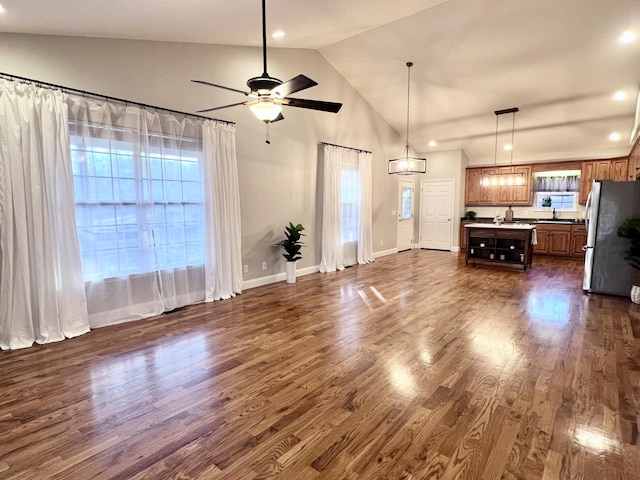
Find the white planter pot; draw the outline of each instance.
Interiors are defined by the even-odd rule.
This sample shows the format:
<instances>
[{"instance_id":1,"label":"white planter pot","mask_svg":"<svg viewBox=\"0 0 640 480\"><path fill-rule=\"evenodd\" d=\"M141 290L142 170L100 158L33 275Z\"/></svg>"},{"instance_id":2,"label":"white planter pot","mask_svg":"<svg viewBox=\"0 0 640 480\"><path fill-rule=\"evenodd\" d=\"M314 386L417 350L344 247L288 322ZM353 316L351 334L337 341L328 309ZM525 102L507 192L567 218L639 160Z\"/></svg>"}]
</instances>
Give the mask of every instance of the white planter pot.
<instances>
[{"instance_id":1,"label":"white planter pot","mask_svg":"<svg viewBox=\"0 0 640 480\"><path fill-rule=\"evenodd\" d=\"M289 283L295 283L296 281L296 262L293 262L287 261L285 265L286 273L286 282Z\"/></svg>"},{"instance_id":2,"label":"white planter pot","mask_svg":"<svg viewBox=\"0 0 640 480\"><path fill-rule=\"evenodd\" d=\"M633 285L631 289L630 296L632 302L638 304L640 304L640 285Z\"/></svg>"}]
</instances>

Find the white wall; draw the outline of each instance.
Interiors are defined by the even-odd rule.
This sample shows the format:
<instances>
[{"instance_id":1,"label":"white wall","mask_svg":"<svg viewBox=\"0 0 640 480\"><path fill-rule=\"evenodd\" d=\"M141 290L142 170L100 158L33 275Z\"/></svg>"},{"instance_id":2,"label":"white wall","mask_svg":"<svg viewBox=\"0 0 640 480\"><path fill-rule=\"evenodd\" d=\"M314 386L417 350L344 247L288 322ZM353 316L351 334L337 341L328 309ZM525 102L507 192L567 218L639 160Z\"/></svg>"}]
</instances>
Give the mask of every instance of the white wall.
<instances>
[{"instance_id":1,"label":"white wall","mask_svg":"<svg viewBox=\"0 0 640 480\"><path fill-rule=\"evenodd\" d=\"M466 169L469 160L464 152L460 149L421 153L419 156L427 159L427 173L415 176L416 181L417 201L416 217L414 223L414 243L419 245L419 228L420 184L422 180L438 180L453 179L454 183L454 217L452 220L452 247L459 247L459 238L460 218L464 212L464 193L466 173Z\"/></svg>"},{"instance_id":2,"label":"white wall","mask_svg":"<svg viewBox=\"0 0 640 480\"><path fill-rule=\"evenodd\" d=\"M271 146L265 143L265 127L243 106L215 112L217 118L236 122L237 153L242 213L242 241L243 263L250 266L244 280L266 276L284 271L284 261L274 244L282 238L284 225L291 221L302 224L307 228L306 247L299 268L314 266L320 263L321 215L317 185L318 142L324 141L373 151L373 235L374 251L396 247L396 219L390 212L397 208L397 177L387 175L387 160L404 151L404 140L315 50L274 49L269 51L269 74L285 81L302 72L320 84L295 96L344 103L338 115L284 107L285 120L271 126ZM186 112L194 112L199 109L243 101L242 95L192 83L190 79L201 79L244 90L246 79L262 74L261 50L257 48L176 43L10 34L0 34L1 72L97 93ZM261 271L261 264L267 261L268 271Z\"/></svg>"}]
</instances>

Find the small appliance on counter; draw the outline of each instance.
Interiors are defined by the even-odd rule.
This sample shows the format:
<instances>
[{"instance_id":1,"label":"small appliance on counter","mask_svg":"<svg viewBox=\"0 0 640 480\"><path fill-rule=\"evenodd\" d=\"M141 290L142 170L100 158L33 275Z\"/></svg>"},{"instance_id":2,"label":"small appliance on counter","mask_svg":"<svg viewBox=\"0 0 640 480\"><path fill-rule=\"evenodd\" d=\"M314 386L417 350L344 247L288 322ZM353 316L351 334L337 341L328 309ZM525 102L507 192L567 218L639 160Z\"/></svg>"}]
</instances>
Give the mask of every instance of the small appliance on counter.
<instances>
[{"instance_id":1,"label":"small appliance on counter","mask_svg":"<svg viewBox=\"0 0 640 480\"><path fill-rule=\"evenodd\" d=\"M595 180L586 203L585 218L587 233L587 244L582 248L585 252L585 266L583 282L583 288L586 292L625 296L629 297L632 285L632 268L624 258L625 252L628 248L628 240L618 237L617 230L624 220L640 213L640 182L620 182Z\"/></svg>"}]
</instances>

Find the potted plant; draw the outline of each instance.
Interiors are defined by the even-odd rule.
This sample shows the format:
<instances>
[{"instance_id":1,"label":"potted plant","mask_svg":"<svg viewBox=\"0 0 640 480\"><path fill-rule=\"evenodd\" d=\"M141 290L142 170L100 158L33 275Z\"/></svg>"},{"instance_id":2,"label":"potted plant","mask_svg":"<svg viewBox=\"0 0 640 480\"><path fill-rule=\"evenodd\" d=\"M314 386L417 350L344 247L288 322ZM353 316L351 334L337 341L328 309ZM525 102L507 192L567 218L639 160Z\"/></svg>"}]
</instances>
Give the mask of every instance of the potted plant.
<instances>
[{"instance_id":1,"label":"potted plant","mask_svg":"<svg viewBox=\"0 0 640 480\"><path fill-rule=\"evenodd\" d=\"M625 251L624 259L627 260L631 267L637 271L640 271L640 216L634 216L624 221L618 229L617 233L619 237L627 239L630 241L629 249ZM640 285L633 285L630 294L631 301L640 305Z\"/></svg>"},{"instance_id":2,"label":"potted plant","mask_svg":"<svg viewBox=\"0 0 640 480\"><path fill-rule=\"evenodd\" d=\"M474 220L477 214L475 211L467 211L465 214L465 218L469 220Z\"/></svg>"},{"instance_id":3,"label":"potted plant","mask_svg":"<svg viewBox=\"0 0 640 480\"><path fill-rule=\"evenodd\" d=\"M545 196L542 201L542 206L543 210L549 210L552 204L552 200L550 196Z\"/></svg>"},{"instance_id":4,"label":"potted plant","mask_svg":"<svg viewBox=\"0 0 640 480\"><path fill-rule=\"evenodd\" d=\"M285 227L285 240L277 244L286 251L283 255L287 261L285 266L286 272L286 279L287 283L295 283L296 279L296 261L302 258L300 251L303 245L300 237L305 235L301 233L305 228L300 224L294 225L291 221L288 226Z\"/></svg>"}]
</instances>

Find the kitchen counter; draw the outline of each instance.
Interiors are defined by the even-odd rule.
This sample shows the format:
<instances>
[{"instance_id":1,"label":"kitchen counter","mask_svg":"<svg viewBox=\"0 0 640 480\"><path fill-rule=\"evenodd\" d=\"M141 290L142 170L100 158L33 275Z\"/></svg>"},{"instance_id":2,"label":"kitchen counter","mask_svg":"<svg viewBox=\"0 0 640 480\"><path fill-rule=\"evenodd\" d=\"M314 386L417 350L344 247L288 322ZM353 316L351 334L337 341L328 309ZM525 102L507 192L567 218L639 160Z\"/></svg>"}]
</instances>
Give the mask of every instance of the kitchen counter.
<instances>
[{"instance_id":1,"label":"kitchen counter","mask_svg":"<svg viewBox=\"0 0 640 480\"><path fill-rule=\"evenodd\" d=\"M476 223L471 223L463 225L466 228L499 229L507 229L528 230L532 230L536 228L536 226L531 224L521 223L503 223L500 225L493 223L483 223L480 222Z\"/></svg>"},{"instance_id":2,"label":"kitchen counter","mask_svg":"<svg viewBox=\"0 0 640 480\"><path fill-rule=\"evenodd\" d=\"M511 221L503 221L503 224L519 224L523 223L538 224L550 224L573 225L583 225L585 224L584 220L577 221L573 219L556 219L558 220L548 219L517 218ZM465 222L486 223L493 223L493 217L476 217L475 219L471 220L465 217L461 217L461 221Z\"/></svg>"}]
</instances>

